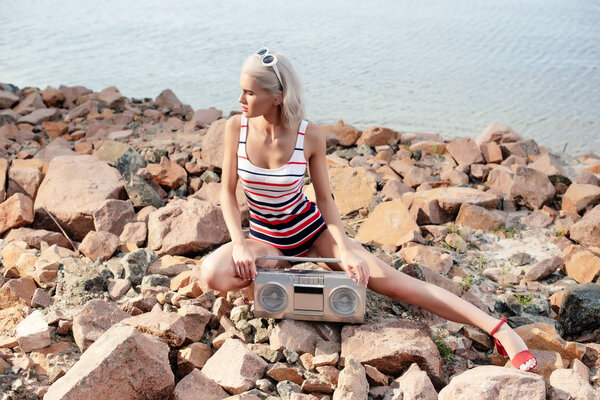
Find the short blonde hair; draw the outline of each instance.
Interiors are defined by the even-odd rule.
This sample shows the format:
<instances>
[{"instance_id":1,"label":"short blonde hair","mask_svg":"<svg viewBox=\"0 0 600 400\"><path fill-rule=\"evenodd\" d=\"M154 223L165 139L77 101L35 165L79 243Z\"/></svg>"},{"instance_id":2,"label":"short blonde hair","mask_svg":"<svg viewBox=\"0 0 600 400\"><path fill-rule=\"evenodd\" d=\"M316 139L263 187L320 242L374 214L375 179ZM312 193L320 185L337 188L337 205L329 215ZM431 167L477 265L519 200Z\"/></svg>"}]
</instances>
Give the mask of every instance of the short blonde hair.
<instances>
[{"instance_id":1,"label":"short blonde hair","mask_svg":"<svg viewBox=\"0 0 600 400\"><path fill-rule=\"evenodd\" d=\"M283 83L283 94L280 109L282 121L285 126L297 128L305 117L305 111L301 86L298 77L289 60L279 52L268 52L277 57L277 67ZM281 91L281 86L274 69L270 66L263 65L262 58L253 54L246 59L242 66L242 73L246 73L259 81L262 86L271 93L274 94Z\"/></svg>"}]
</instances>

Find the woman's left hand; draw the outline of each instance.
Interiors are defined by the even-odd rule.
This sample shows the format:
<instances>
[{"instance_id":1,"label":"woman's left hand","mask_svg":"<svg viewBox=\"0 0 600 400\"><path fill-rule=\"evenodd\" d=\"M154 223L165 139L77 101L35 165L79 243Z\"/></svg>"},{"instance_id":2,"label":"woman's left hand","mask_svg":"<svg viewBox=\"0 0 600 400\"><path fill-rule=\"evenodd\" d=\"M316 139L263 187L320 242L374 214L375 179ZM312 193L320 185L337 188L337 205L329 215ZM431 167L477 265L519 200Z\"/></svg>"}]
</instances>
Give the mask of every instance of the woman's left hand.
<instances>
[{"instance_id":1,"label":"woman's left hand","mask_svg":"<svg viewBox=\"0 0 600 400\"><path fill-rule=\"evenodd\" d=\"M350 249L346 249L341 251L341 255L342 267L349 275L358 285L362 285L366 288L368 283L369 277L369 268L365 260L359 255L354 251Z\"/></svg>"}]
</instances>

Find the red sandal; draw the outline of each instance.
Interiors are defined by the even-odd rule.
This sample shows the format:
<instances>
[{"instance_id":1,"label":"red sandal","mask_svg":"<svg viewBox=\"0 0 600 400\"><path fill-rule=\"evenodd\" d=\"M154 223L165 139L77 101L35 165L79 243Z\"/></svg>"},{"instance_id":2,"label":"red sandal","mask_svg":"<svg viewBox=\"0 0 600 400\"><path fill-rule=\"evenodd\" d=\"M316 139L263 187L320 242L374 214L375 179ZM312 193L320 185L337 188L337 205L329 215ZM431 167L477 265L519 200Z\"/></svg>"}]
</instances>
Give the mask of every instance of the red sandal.
<instances>
[{"instance_id":1,"label":"red sandal","mask_svg":"<svg viewBox=\"0 0 600 400\"><path fill-rule=\"evenodd\" d=\"M516 369L520 369L520 366L532 359L535 361L534 365L529 369L525 372L530 372L534 370L537 366L537 359L529 350L525 350L515 355L511 362ZM500 321L496 326L490 333L497 347L498 352L503 356L507 358L508 354L503 346L498 339L493 336L501 326L502 324L507 322L507 318L502 317Z\"/></svg>"}]
</instances>

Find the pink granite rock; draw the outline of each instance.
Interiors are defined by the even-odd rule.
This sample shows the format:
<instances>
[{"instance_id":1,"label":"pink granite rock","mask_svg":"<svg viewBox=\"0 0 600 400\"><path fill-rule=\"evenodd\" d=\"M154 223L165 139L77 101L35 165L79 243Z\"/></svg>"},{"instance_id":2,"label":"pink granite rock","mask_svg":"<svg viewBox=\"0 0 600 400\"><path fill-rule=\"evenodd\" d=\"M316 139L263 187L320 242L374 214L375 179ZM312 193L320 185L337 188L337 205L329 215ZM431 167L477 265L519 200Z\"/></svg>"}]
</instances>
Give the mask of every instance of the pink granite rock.
<instances>
[{"instance_id":1,"label":"pink granite rock","mask_svg":"<svg viewBox=\"0 0 600 400\"><path fill-rule=\"evenodd\" d=\"M42 180L42 168L44 164L40 159L32 159L22 160L16 159L12 161L8 174L8 187L6 192L6 196L9 197L16 193L22 193L35 200L38 188Z\"/></svg>"},{"instance_id":2,"label":"pink granite rock","mask_svg":"<svg viewBox=\"0 0 600 400\"><path fill-rule=\"evenodd\" d=\"M510 194L515 200L519 201L533 209L539 209L546 205L550 205L555 195L555 188L544 173L525 167L517 167L514 176L513 184L511 188Z\"/></svg>"},{"instance_id":3,"label":"pink granite rock","mask_svg":"<svg viewBox=\"0 0 600 400\"><path fill-rule=\"evenodd\" d=\"M186 337L193 342L197 342L203 337L205 328L210 321L212 314L211 312L200 306L188 304L185 304L178 309L177 313L183 317L184 326L186 333Z\"/></svg>"},{"instance_id":4,"label":"pink granite rock","mask_svg":"<svg viewBox=\"0 0 600 400\"><path fill-rule=\"evenodd\" d=\"M485 208L470 204L466 203L462 204L456 219L455 224L462 226L467 226L474 229L479 229L488 231L497 228L506 224L507 216L505 212L498 210L489 210Z\"/></svg>"},{"instance_id":5,"label":"pink granite rock","mask_svg":"<svg viewBox=\"0 0 600 400\"><path fill-rule=\"evenodd\" d=\"M36 286L35 281L29 276L16 279L11 279L0 288L0 310L19 305L24 305L31 306L31 302Z\"/></svg>"},{"instance_id":6,"label":"pink granite rock","mask_svg":"<svg viewBox=\"0 0 600 400\"><path fill-rule=\"evenodd\" d=\"M56 225L44 211L43 206L47 207L70 237L75 240L82 240L89 231L94 230L93 214L106 199L118 199L124 192L124 181L119 172L104 162L92 156L77 156L60 156L53 159L50 163L48 171L39 188L35 203L36 221L36 226L56 230Z\"/></svg>"},{"instance_id":7,"label":"pink granite rock","mask_svg":"<svg viewBox=\"0 0 600 400\"><path fill-rule=\"evenodd\" d=\"M147 234L147 226L145 222L129 222L124 225L123 230L119 237L119 241L122 243L132 243L138 246L142 246L146 242Z\"/></svg>"},{"instance_id":8,"label":"pink granite rock","mask_svg":"<svg viewBox=\"0 0 600 400\"><path fill-rule=\"evenodd\" d=\"M16 193L0 204L0 234L2 234L8 230L30 224L34 220L33 209L33 202L28 196L21 193Z\"/></svg>"},{"instance_id":9,"label":"pink granite rock","mask_svg":"<svg viewBox=\"0 0 600 400\"><path fill-rule=\"evenodd\" d=\"M151 214L148 221L148 247L160 254L183 254L200 251L229 240L229 234L220 208L213 205L208 202L191 198L186 200L176 200L161 208Z\"/></svg>"},{"instance_id":10,"label":"pink granite rock","mask_svg":"<svg viewBox=\"0 0 600 400\"><path fill-rule=\"evenodd\" d=\"M369 386L366 376L365 369L360 362L352 358L347 358L345 368L339 373L337 388L333 395L333 400L360 400L368 398Z\"/></svg>"},{"instance_id":11,"label":"pink granite rock","mask_svg":"<svg viewBox=\"0 0 600 400\"><path fill-rule=\"evenodd\" d=\"M178 382L174 392L174 396L175 400L199 400L199 394L201 394L203 400L222 400L231 396L226 392L216 383L212 380L208 378L198 369L195 369Z\"/></svg>"},{"instance_id":12,"label":"pink granite rock","mask_svg":"<svg viewBox=\"0 0 600 400\"><path fill-rule=\"evenodd\" d=\"M158 310L127 318L120 322L123 324L133 326L142 332L150 334L158 337L173 347L178 347L183 343L186 337L186 332L184 318L176 313L169 313Z\"/></svg>"},{"instance_id":13,"label":"pink granite rock","mask_svg":"<svg viewBox=\"0 0 600 400\"><path fill-rule=\"evenodd\" d=\"M131 201L127 201L112 199L107 199L92 214L94 221L95 230L99 232L104 231L109 232L117 236L121 235L126 224L136 220L136 215Z\"/></svg>"},{"instance_id":14,"label":"pink granite rock","mask_svg":"<svg viewBox=\"0 0 600 400\"><path fill-rule=\"evenodd\" d=\"M311 323L304 321L284 319L273 329L269 337L271 350L280 350L287 349L296 351L300 354L305 353L315 354L315 347L320 338L319 334Z\"/></svg>"},{"instance_id":15,"label":"pink granite rock","mask_svg":"<svg viewBox=\"0 0 600 400\"><path fill-rule=\"evenodd\" d=\"M440 391L439 396L439 400L470 400L474 399L485 400L508 400L521 399L542 400L546 400L546 389L544 380L541 376L525 372L519 370L493 366L482 366L468 370L452 379L449 384Z\"/></svg>"},{"instance_id":16,"label":"pink granite rock","mask_svg":"<svg viewBox=\"0 0 600 400\"><path fill-rule=\"evenodd\" d=\"M73 325L72 329L75 342L82 352L86 351L92 343L99 339L102 334L107 331L110 327L124 319L130 317L127 313L119 309L114 303L98 299L94 299L87 302L79 313L73 319Z\"/></svg>"},{"instance_id":17,"label":"pink granite rock","mask_svg":"<svg viewBox=\"0 0 600 400\"><path fill-rule=\"evenodd\" d=\"M169 398L175 387L174 377L168 360L169 347L153 336L144 334L131 327L117 324L103 334L81 357L68 371L64 376L53 383L44 397L45 400L96 400L101 393L102 398L111 399L138 399L161 400Z\"/></svg>"},{"instance_id":18,"label":"pink granite rock","mask_svg":"<svg viewBox=\"0 0 600 400\"><path fill-rule=\"evenodd\" d=\"M588 208L591 208L600 202L600 187L588 184L571 184L563 196L562 203L562 210L580 213Z\"/></svg>"},{"instance_id":19,"label":"pink granite rock","mask_svg":"<svg viewBox=\"0 0 600 400\"><path fill-rule=\"evenodd\" d=\"M222 167L224 148L225 126L228 120L222 119L213 122L210 126L202 141L202 160L210 165L214 167L220 168Z\"/></svg>"},{"instance_id":20,"label":"pink granite rock","mask_svg":"<svg viewBox=\"0 0 600 400\"><path fill-rule=\"evenodd\" d=\"M358 326L346 325L342 330L342 348L341 355L342 359L354 358L359 361L373 366L383 373L390 375L399 375L408 366L415 362L430 375L435 384L441 384L444 380L442 372L442 360L432 339L428 328L424 324L406 320L400 321L371 323Z\"/></svg>"},{"instance_id":21,"label":"pink granite rock","mask_svg":"<svg viewBox=\"0 0 600 400\"><path fill-rule=\"evenodd\" d=\"M117 236L109 232L102 232L90 231L84 238L79 247L79 251L92 260L102 259L107 260L114 254L119 244L119 240Z\"/></svg>"},{"instance_id":22,"label":"pink granite rock","mask_svg":"<svg viewBox=\"0 0 600 400\"><path fill-rule=\"evenodd\" d=\"M549 391L551 394L549 398L550 400L569 398L567 399L586 400L596 400L600 397L600 393L592 387L588 380L588 375L582 376L572 369L558 369L553 371L549 378L550 389Z\"/></svg>"},{"instance_id":23,"label":"pink granite rock","mask_svg":"<svg viewBox=\"0 0 600 400\"><path fill-rule=\"evenodd\" d=\"M350 146L354 145L361 135L361 131L350 125L346 125L343 120L338 120L335 125L321 125L321 128L326 132L332 133L340 138L340 145L345 146Z\"/></svg>"},{"instance_id":24,"label":"pink granite rock","mask_svg":"<svg viewBox=\"0 0 600 400\"><path fill-rule=\"evenodd\" d=\"M570 228L570 238L584 245L591 246L596 246L600 247L600 204L586 214L582 219L575 223Z\"/></svg>"},{"instance_id":25,"label":"pink granite rock","mask_svg":"<svg viewBox=\"0 0 600 400\"><path fill-rule=\"evenodd\" d=\"M469 165L477 163L484 163L484 159L479 149L477 144L470 138L460 138L462 139L455 140L449 143L446 147L448 152L449 152L459 165Z\"/></svg>"},{"instance_id":26,"label":"pink granite rock","mask_svg":"<svg viewBox=\"0 0 600 400\"><path fill-rule=\"evenodd\" d=\"M480 132L474 140L478 146L484 143L493 142L500 143L515 142L523 140L523 137L520 135L509 126L499 122L493 122Z\"/></svg>"},{"instance_id":27,"label":"pink granite rock","mask_svg":"<svg viewBox=\"0 0 600 400\"><path fill-rule=\"evenodd\" d=\"M70 248L71 244L62 233L40 229L22 228L12 229L5 237L6 242L21 241L27 243L28 246L32 248L40 249L41 242L46 242L49 246L56 245L65 248Z\"/></svg>"},{"instance_id":28,"label":"pink granite rock","mask_svg":"<svg viewBox=\"0 0 600 400\"><path fill-rule=\"evenodd\" d=\"M383 127L373 126L363 131L360 137L356 143L357 145L364 144L373 147L381 145L394 145L398 142L399 138L399 133L391 129Z\"/></svg>"},{"instance_id":29,"label":"pink granite rock","mask_svg":"<svg viewBox=\"0 0 600 400\"><path fill-rule=\"evenodd\" d=\"M159 164L149 164L145 167L152 175L155 180L161 185L175 189L179 187L187 181L187 173L185 169L176 163L172 162L166 157L162 157Z\"/></svg>"},{"instance_id":30,"label":"pink granite rock","mask_svg":"<svg viewBox=\"0 0 600 400\"><path fill-rule=\"evenodd\" d=\"M236 339L227 339L217 352L207 361L202 371L204 375L218 384L231 394L240 394L255 387L256 380L262 378L267 369L268 365L262 358L250 351L244 343Z\"/></svg>"},{"instance_id":31,"label":"pink granite rock","mask_svg":"<svg viewBox=\"0 0 600 400\"><path fill-rule=\"evenodd\" d=\"M408 242L423 242L419 226L418 226L407 208L401 200L393 200L395 201L384 202L377 205L368 218L361 226L356 235L357 240L365 244L381 246L387 244L391 244L396 246L400 246Z\"/></svg>"},{"instance_id":32,"label":"pink granite rock","mask_svg":"<svg viewBox=\"0 0 600 400\"><path fill-rule=\"evenodd\" d=\"M390 386L391 388L400 390L403 395L403 399L436 400L438 399L438 395L431 381L426 373L420 369L416 363L413 363L404 374L395 380Z\"/></svg>"},{"instance_id":33,"label":"pink granite rock","mask_svg":"<svg viewBox=\"0 0 600 400\"><path fill-rule=\"evenodd\" d=\"M16 326L16 335L21 352L27 353L37 349L43 348L51 344L49 329L48 324L45 320L43 315L40 310L35 310Z\"/></svg>"}]
</instances>

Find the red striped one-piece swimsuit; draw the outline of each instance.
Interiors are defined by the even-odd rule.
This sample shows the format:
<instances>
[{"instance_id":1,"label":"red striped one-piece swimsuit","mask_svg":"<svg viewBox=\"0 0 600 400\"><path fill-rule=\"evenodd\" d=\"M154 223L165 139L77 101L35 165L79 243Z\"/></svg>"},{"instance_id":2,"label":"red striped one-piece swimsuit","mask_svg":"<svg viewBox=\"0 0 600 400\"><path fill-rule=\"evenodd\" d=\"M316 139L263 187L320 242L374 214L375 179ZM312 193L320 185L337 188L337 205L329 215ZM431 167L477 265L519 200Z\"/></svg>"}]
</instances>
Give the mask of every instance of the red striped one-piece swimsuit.
<instances>
[{"instance_id":1,"label":"red striped one-piece swimsuit","mask_svg":"<svg viewBox=\"0 0 600 400\"><path fill-rule=\"evenodd\" d=\"M325 222L315 203L309 200L302 190L307 164L303 151L305 130L308 124L307 120L301 121L292 157L285 165L275 169L262 168L255 165L249 160L246 151L246 142L248 121L246 117L242 115L240 135L237 154L237 171L245 193L249 208L250 216L250 228L249 237L256 240L267 243L277 248L286 256L304 256L317 238L326 228Z\"/></svg>"}]
</instances>

